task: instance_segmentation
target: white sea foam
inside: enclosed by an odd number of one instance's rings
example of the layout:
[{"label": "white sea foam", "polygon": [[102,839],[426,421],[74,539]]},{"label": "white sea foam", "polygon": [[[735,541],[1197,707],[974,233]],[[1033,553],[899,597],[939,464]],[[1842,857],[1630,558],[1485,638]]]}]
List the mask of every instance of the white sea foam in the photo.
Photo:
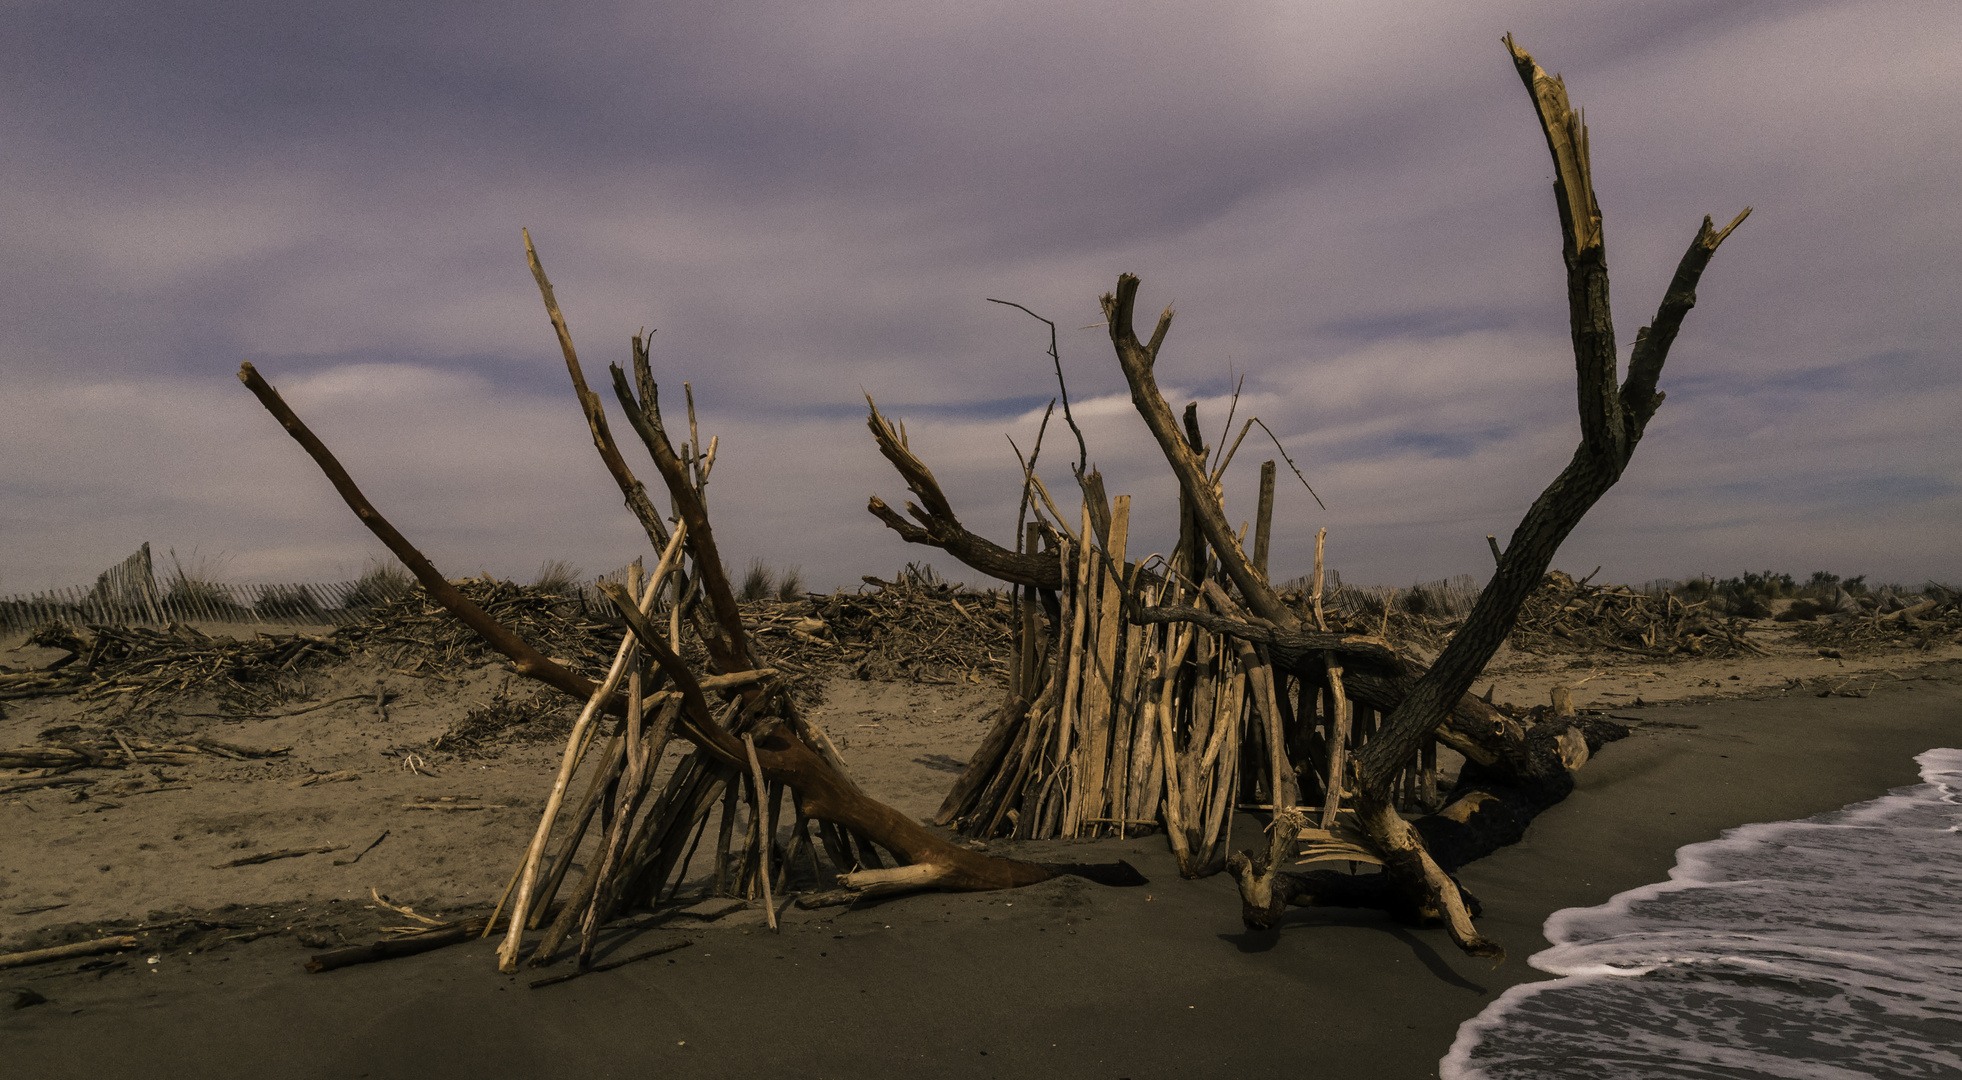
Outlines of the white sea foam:
[{"label": "white sea foam", "polygon": [[1669,880],[1619,894],[1603,906],[1555,912],[1545,928],[1553,947],[1530,958],[1530,965],[1563,978],[1515,986],[1461,1029],[1439,1072],[1445,1080],[1526,1080],[1652,1078],[1962,1078],[1962,749],[1935,749],[1917,757],[1926,783],[1807,820],[1748,825],[1680,850]]}]

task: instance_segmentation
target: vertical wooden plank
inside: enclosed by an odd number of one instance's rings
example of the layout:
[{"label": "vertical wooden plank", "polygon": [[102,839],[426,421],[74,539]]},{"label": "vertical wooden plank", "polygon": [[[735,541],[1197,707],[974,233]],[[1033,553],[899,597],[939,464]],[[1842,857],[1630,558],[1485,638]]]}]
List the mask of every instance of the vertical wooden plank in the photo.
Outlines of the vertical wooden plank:
[{"label": "vertical wooden plank", "polygon": [[1329,758],[1327,777],[1327,790],[1320,826],[1325,829],[1332,828],[1340,809],[1344,784],[1351,717],[1350,704],[1343,690],[1341,666],[1335,663],[1332,653],[1325,653],[1327,684],[1325,688],[1325,713],[1334,719],[1328,734]]},{"label": "vertical wooden plank", "polygon": [[[1066,652],[1067,666],[1054,758],[1056,771],[1070,770],[1070,787],[1064,789],[1066,813],[1056,819],[1063,835],[1069,835],[1076,824],[1075,799],[1069,797],[1081,770],[1071,769],[1077,747],[1072,745],[1073,738],[1079,734],[1077,730],[1084,657],[1084,640],[1091,604],[1087,594],[1089,585],[1089,546],[1087,542],[1065,546],[1064,570],[1074,578]],[[1089,515],[1087,505],[1081,515],[1087,532]],[[1043,820],[1046,825],[1050,817],[1045,813]]]},{"label": "vertical wooden plank", "polygon": [[1120,688],[1111,726],[1111,771],[1108,781],[1111,816],[1117,818],[1119,837],[1126,835],[1131,814],[1129,796],[1134,766],[1133,750],[1135,723],[1138,710],[1138,690],[1144,668],[1144,635],[1142,626],[1130,625],[1125,627],[1119,663]]},{"label": "vertical wooden plank", "polygon": [[1276,463],[1271,459],[1262,463],[1260,474],[1259,499],[1255,527],[1254,551],[1252,557],[1253,565],[1263,579],[1268,579],[1270,539],[1275,496]]},{"label": "vertical wooden plank", "polygon": [[[1113,744],[1113,680],[1117,678],[1117,647],[1125,628],[1121,609],[1123,583],[1113,571],[1122,569],[1128,537],[1129,495],[1115,498],[1109,521],[1109,566],[1100,558],[1094,561],[1090,575],[1098,584],[1095,645],[1089,679],[1085,688],[1083,717],[1085,730],[1083,792],[1079,820],[1105,817],[1108,802],[1107,779],[1111,749]],[[1102,826],[1092,826],[1089,831],[1093,835],[1103,832]]]}]

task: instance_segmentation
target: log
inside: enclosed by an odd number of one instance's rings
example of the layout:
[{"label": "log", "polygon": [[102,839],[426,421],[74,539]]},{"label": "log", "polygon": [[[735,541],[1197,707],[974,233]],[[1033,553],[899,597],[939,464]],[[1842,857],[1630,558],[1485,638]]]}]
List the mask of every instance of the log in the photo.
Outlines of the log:
[{"label": "log", "polygon": [[0,954],[0,969],[28,966],[67,959],[90,956],[136,948],[140,945],[138,938],[131,936],[112,937],[8,954]]},{"label": "log", "polygon": [[465,942],[481,935],[489,923],[489,917],[477,917],[404,937],[382,940],[312,956],[304,966],[307,972],[315,974],[361,964],[418,954]]}]

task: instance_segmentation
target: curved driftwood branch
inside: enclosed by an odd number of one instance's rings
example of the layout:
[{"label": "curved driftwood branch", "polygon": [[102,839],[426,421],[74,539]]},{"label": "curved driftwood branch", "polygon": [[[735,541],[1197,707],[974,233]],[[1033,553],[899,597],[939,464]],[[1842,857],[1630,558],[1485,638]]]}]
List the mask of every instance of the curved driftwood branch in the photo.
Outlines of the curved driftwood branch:
[{"label": "curved driftwood branch", "polygon": [[1052,590],[1062,588],[1062,568],[1057,552],[1016,553],[965,529],[928,466],[909,449],[902,437],[878,410],[876,404],[868,394],[868,425],[883,456],[893,465],[924,507],[908,502],[905,509],[921,523],[914,526],[875,495],[870,498],[867,509],[907,542],[943,549],[967,566],[1010,583]]},{"label": "curved driftwood branch", "polygon": [[249,362],[243,363],[237,376],[316,463],[358,519],[402,562],[432,596],[501,653],[510,658],[519,674],[542,681],[578,699],[589,699],[598,686],[552,661],[488,615],[457,589],[373,507],[332,453]]}]

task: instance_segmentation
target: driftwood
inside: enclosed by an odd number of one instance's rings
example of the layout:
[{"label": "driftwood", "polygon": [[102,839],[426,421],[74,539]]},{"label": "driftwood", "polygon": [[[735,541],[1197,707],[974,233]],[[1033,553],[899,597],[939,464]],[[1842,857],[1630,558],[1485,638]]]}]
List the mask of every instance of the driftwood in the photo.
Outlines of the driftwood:
[{"label": "driftwood", "polygon": [[[1652,323],[1638,332],[1625,379],[1618,380],[1599,213],[1591,186],[1585,129],[1557,77],[1549,76],[1507,37],[1507,47],[1534,102],[1555,163],[1583,439],[1570,464],[1529,509],[1504,550],[1493,541],[1498,570],[1432,666],[1416,665],[1380,635],[1328,632],[1322,611],[1320,542],[1310,620],[1269,583],[1260,533],[1251,557],[1223,511],[1219,483],[1230,448],[1216,463],[1201,437],[1194,404],[1178,417],[1158,388],[1154,369],[1173,320],[1171,308],[1160,314],[1148,341],[1133,329],[1139,279],[1127,273],[1102,301],[1113,346],[1139,412],[1180,485],[1182,530],[1169,577],[1201,586],[1194,597],[1161,590],[1148,605],[1134,582],[1125,601],[1131,622],[1152,627],[1186,625],[1265,651],[1270,667],[1300,686],[1292,731],[1274,732],[1264,712],[1251,727],[1269,744],[1268,808],[1290,821],[1289,772],[1320,781],[1322,831],[1349,829],[1385,869],[1371,890],[1378,905],[1445,923],[1461,949],[1499,957],[1504,951],[1472,929],[1470,907],[1447,870],[1503,842],[1572,785],[1567,775],[1609,731],[1576,735],[1569,720],[1530,729],[1468,694],[1471,684],[1515,626],[1521,608],[1541,585],[1557,547],[1621,474],[1662,398],[1656,382],[1711,254],[1750,212],[1748,208],[1721,231],[1706,218],[1681,261]],[[964,529],[927,468],[875,411],[870,423],[881,448],[925,506],[907,505],[916,526],[873,500],[873,513],[907,539],[943,548],[972,566],[1042,593],[1068,587],[1073,563],[1068,542],[1014,558]],[[1278,831],[1271,854],[1231,859],[1252,924],[1291,902],[1358,902],[1368,897],[1319,877],[1285,878],[1281,858],[1302,838],[1291,828]],[[1435,745],[1450,745],[1469,760],[1450,805],[1413,825],[1397,812],[1398,803],[1435,799]],[[1167,751],[1161,815],[1183,864],[1195,862],[1181,840],[1192,802]],[[1322,690],[1321,726],[1310,724],[1311,688]],[[1069,527],[1031,475],[1058,531]],[[1211,687],[1189,685],[1203,714]],[[981,780],[965,777],[955,791],[966,800]],[[1073,632],[1067,620],[1055,620],[1054,642]],[[1269,483],[1263,478],[1262,519],[1271,514]],[[1672,608],[1674,632],[1696,630]],[[986,755],[1000,754],[998,731],[982,747]],[[1248,673],[1264,670],[1256,653]],[[1290,695],[1275,693],[1274,712]]]},{"label": "driftwood", "polygon": [[480,937],[491,919],[482,916],[433,927],[425,931],[315,955],[305,964],[305,970],[312,974],[360,964],[418,954],[461,943]]},{"label": "driftwood", "polygon": [[10,954],[0,954],[0,969],[28,966],[67,959],[97,955],[140,947],[140,941],[134,936],[118,936]]},{"label": "driftwood", "polygon": [[[845,886],[869,890],[896,884],[957,889],[1003,889],[1046,879],[1050,872],[1032,864],[988,857],[951,844],[891,808],[866,796],[843,774],[834,749],[797,716],[787,698],[755,683],[737,691],[742,704],[734,719],[753,728],[754,767],[766,780],[791,788],[799,815],[843,828],[827,847],[855,837],[856,860],[839,851],[841,868],[872,866],[840,876]],[[734,771],[751,766],[751,751],[740,733],[718,724],[699,679],[639,607],[658,591],[651,585],[640,598],[606,586],[629,627],[631,643],[653,659],[659,671],[681,696],[674,730],[698,748],[698,756],[679,770],[624,851],[606,867],[615,881],[594,880],[585,895],[602,923],[612,902],[657,894],[680,854],[679,841],[703,816]],[[646,344],[635,338],[633,384],[617,365],[611,371],[621,406],[661,472],[680,522],[668,546],[685,545],[709,611],[694,624],[716,672],[729,676],[755,669],[739,609],[723,570],[701,492],[704,457],[692,442],[688,460],[675,452],[662,423]],[[395,554],[433,597],[512,661],[517,672],[588,702],[586,716],[622,715],[628,710],[610,692],[552,660],[493,619],[440,574],[366,499],[343,466],[248,362],[239,377],[314,460],[355,514]],[[515,970],[518,937],[537,911],[535,876],[565,785],[586,744],[584,726],[577,725],[539,830],[518,874],[500,969]],[[611,445],[610,432],[597,423],[549,283],[532,252],[530,257],[596,440],[616,480],[628,489],[636,483]],[[887,870],[871,845],[889,851],[900,865]],[[764,708],[782,715],[763,724]]]}]

